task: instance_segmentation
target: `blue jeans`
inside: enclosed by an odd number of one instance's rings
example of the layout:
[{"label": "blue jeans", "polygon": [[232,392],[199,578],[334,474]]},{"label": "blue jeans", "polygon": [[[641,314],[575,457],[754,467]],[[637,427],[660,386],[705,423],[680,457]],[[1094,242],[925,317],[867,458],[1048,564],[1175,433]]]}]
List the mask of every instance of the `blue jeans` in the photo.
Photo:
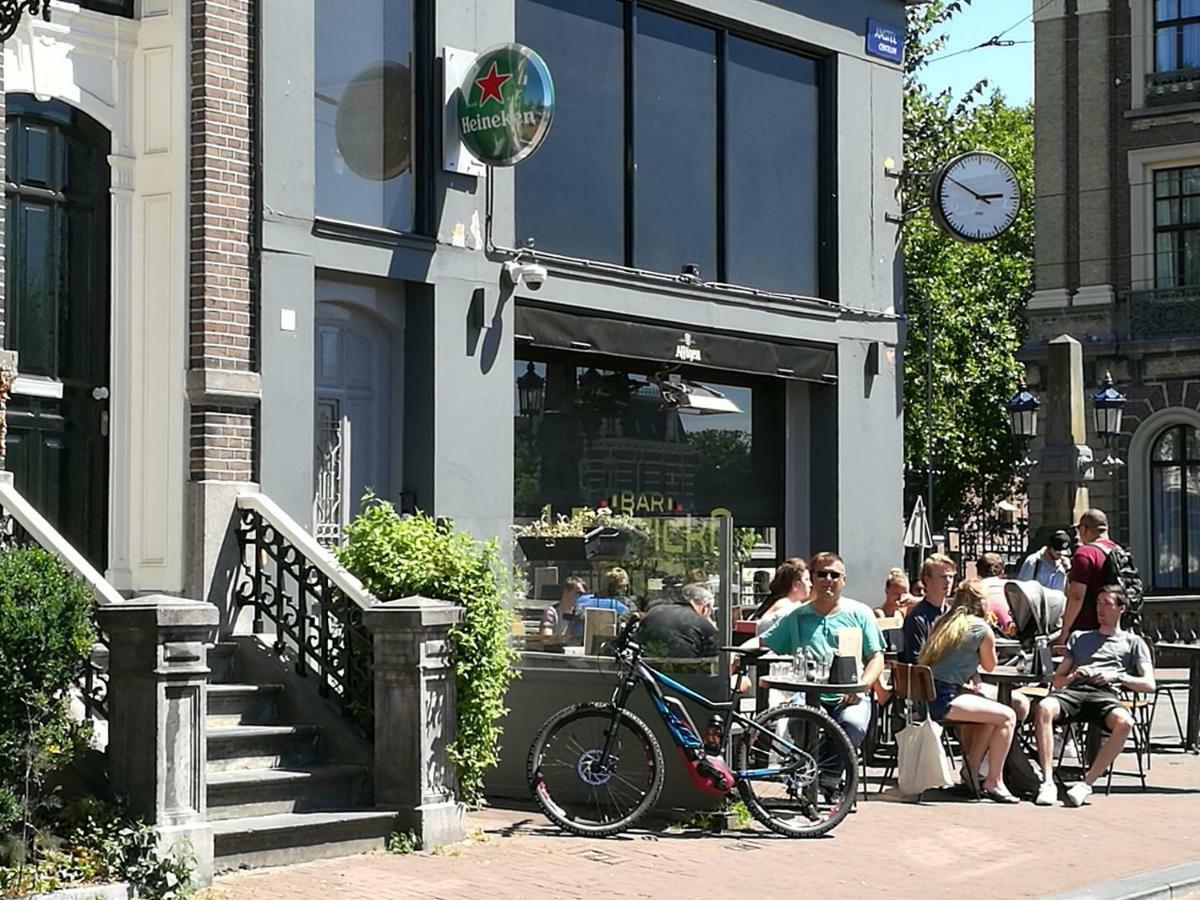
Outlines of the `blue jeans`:
[{"label": "blue jeans", "polygon": [[[859,702],[850,705],[821,703],[822,707],[845,732],[855,750],[860,749],[869,728],[872,710],[870,695],[860,695]],[[821,771],[820,781],[822,788],[840,788],[844,765],[856,766],[856,760],[844,760],[826,745],[819,749],[819,763]]]}]

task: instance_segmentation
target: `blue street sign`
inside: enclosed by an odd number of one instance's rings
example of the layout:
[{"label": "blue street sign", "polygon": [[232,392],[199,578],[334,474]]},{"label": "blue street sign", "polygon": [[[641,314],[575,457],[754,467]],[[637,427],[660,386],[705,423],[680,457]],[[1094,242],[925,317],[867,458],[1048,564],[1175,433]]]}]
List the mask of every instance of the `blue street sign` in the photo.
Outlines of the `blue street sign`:
[{"label": "blue street sign", "polygon": [[898,64],[903,61],[905,36],[903,27],[888,24],[872,19],[867,20],[866,53]]}]

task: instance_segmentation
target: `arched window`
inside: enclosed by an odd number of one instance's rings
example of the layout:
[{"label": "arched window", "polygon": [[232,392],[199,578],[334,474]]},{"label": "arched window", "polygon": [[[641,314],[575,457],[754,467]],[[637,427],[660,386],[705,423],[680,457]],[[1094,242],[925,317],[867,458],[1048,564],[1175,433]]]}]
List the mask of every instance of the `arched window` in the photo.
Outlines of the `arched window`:
[{"label": "arched window", "polygon": [[1181,423],[1166,429],[1156,438],[1151,451],[1151,507],[1153,566],[1152,578],[1154,589],[1194,589],[1200,587],[1200,429]]}]

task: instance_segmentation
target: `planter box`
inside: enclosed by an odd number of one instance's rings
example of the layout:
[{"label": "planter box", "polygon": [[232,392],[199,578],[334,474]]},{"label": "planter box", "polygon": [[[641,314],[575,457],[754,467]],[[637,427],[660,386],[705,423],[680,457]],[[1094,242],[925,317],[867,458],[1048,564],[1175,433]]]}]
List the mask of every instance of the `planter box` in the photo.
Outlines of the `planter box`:
[{"label": "planter box", "polygon": [[581,536],[554,538],[530,536],[518,537],[518,543],[526,558],[531,561],[577,561],[587,559],[585,538]]},{"label": "planter box", "polygon": [[117,884],[99,885],[65,889],[48,893],[25,895],[25,897],[40,900],[129,900],[131,893],[128,885],[121,883]]}]

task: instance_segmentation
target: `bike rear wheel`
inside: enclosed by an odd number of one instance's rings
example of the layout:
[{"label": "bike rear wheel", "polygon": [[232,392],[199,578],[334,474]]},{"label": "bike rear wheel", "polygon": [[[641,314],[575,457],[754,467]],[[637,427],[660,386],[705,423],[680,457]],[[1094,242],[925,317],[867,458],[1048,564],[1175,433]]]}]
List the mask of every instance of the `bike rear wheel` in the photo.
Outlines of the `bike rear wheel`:
[{"label": "bike rear wheel", "polygon": [[738,772],[763,772],[739,778],[739,793],[752,815],[768,828],[787,837],[810,838],[826,834],[839,824],[853,806],[858,780],[857,755],[846,734],[828,714],[815,707],[783,706],[768,710],[755,719],[766,731],[751,728],[742,737],[737,750]]},{"label": "bike rear wheel", "polygon": [[[628,828],[653,806],[661,792],[664,775],[661,748],[646,724],[636,716],[609,703],[584,703],[559,711],[545,723],[532,744],[528,762],[528,779],[533,796],[547,817],[566,830],[584,836],[611,836]],[[601,757],[610,733],[614,734],[608,763],[601,766]]]}]

